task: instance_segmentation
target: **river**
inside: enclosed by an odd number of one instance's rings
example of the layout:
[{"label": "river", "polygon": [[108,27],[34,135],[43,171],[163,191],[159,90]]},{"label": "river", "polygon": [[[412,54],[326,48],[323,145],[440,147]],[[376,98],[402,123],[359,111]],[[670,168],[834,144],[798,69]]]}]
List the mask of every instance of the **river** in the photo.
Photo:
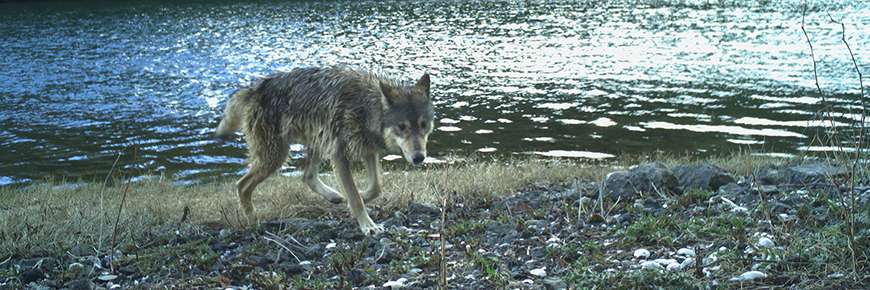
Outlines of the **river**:
[{"label": "river", "polygon": [[[633,1],[446,1],[47,1],[0,4],[0,148],[0,185],[33,183],[48,178],[93,181],[132,170],[136,175],[165,175],[185,184],[244,174],[245,142],[219,143],[211,138],[229,93],[273,71],[297,67],[341,64],[380,71],[411,81],[428,72],[432,75],[438,125],[429,140],[430,163],[473,154],[487,159],[515,155],[601,160],[624,154],[645,154],[656,151],[704,156],[746,150],[781,156],[856,148],[863,108],[856,69],[841,37],[843,33],[864,76],[870,75],[870,1],[814,1],[805,13],[802,1],[693,1],[689,0]],[[814,50],[821,95],[816,88],[810,49],[801,28],[803,16]],[[296,175],[304,157],[295,145],[291,160],[282,172]],[[840,143],[827,142],[830,131],[841,132]],[[387,164],[404,162],[393,155],[386,155]]]}]

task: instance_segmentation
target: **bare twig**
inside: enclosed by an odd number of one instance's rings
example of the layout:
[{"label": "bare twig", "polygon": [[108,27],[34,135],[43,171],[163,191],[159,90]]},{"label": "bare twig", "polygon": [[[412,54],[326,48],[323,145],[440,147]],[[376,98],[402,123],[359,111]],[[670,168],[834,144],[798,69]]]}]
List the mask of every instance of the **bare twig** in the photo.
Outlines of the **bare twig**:
[{"label": "bare twig", "polygon": [[263,237],[265,240],[273,242],[285,250],[297,260],[297,262],[301,262],[301,260],[294,252],[294,250],[299,251],[304,253],[305,247],[301,246],[301,244],[291,236],[287,236],[298,244],[293,244],[282,238],[266,230],[266,236]]},{"label": "bare twig", "polygon": [[118,230],[118,226],[123,207],[126,201],[127,194],[129,190],[130,184],[132,181],[133,174],[133,170],[138,159],[138,144],[135,144],[133,152],[133,159],[131,163],[126,182],[122,195],[121,201],[119,205],[116,217],[113,228],[113,232],[111,242],[111,252],[109,253],[111,262],[110,266],[113,272],[114,270],[114,254],[116,247],[116,243]]},{"label": "bare twig", "polygon": [[102,248],[103,244],[103,227],[104,225],[103,218],[105,215],[103,214],[104,206],[104,196],[105,190],[107,186],[112,173],[115,169],[123,153],[130,146],[125,146],[118,154],[112,166],[107,174],[101,189],[100,191],[99,204],[100,209],[99,212],[101,213],[99,216],[99,237],[98,248]]},{"label": "bare twig", "polygon": [[447,162],[445,170],[444,179],[442,183],[442,193],[445,194],[442,205],[441,222],[439,235],[440,241],[440,248],[439,283],[442,288],[445,289],[447,288],[447,266],[445,248],[445,228],[446,218],[447,202],[451,195],[449,190],[447,188],[447,181],[449,176],[450,162]]},{"label": "bare twig", "polygon": [[859,68],[853,52],[849,44],[846,39],[845,28],[845,23],[834,20],[832,16],[828,14],[830,21],[841,26],[841,39],[849,53],[851,60],[858,78],[860,91],[859,101],[861,105],[862,111],[860,115],[858,140],[853,161],[851,165],[851,170],[852,174],[849,181],[849,204],[848,219],[850,247],[852,262],[853,277],[857,277],[857,257],[856,250],[857,245],[855,239],[855,182],[857,169],[862,156],[864,141],[864,136],[867,134],[865,125],[867,109],[867,105],[866,101],[862,74]]},{"label": "bare twig", "polygon": [[[855,182],[859,163],[862,159],[864,148],[864,140],[866,133],[866,122],[867,106],[863,82],[863,78],[851,47],[847,41],[845,35],[845,23],[836,20],[828,13],[828,17],[831,22],[840,25],[841,29],[841,40],[844,44],[849,54],[858,77],[860,90],[859,100],[862,110],[858,124],[859,130],[857,145],[854,151],[855,153],[851,161],[851,172],[848,183],[849,184],[848,195],[848,205],[841,191],[838,191],[839,201],[847,207],[844,214],[844,218],[848,227],[849,249],[851,253],[851,261],[853,277],[858,277],[856,245],[855,236]],[[815,57],[812,42],[805,28],[805,22],[807,7],[805,2],[802,15],[801,28],[809,46],[813,64],[813,71],[816,87],[823,102],[826,115],[831,124],[831,128],[835,128],[834,123],[835,114],[833,114],[819,84]],[[844,160],[848,159],[842,143],[839,139],[839,131],[832,131],[828,133],[831,138],[830,142],[839,149],[838,159]]]}]

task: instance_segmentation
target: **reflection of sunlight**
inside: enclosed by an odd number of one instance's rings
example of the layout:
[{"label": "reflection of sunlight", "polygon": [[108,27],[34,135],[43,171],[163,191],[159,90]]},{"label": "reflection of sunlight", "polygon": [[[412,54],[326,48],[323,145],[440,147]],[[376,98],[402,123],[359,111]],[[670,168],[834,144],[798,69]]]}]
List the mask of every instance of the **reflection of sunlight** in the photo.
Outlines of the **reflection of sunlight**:
[{"label": "reflection of sunlight", "polygon": [[530,141],[547,142],[553,142],[556,140],[552,137],[538,137],[530,138],[526,137],[528,138],[523,138],[524,141]]},{"label": "reflection of sunlight", "polygon": [[217,107],[219,102],[220,102],[220,99],[216,97],[208,97],[207,96],[206,101],[209,107],[213,108]]},{"label": "reflection of sunlight", "polygon": [[646,129],[636,126],[631,126],[627,125],[623,127],[627,129],[630,131],[641,132],[645,132],[646,130]]},{"label": "reflection of sunlight", "polygon": [[530,120],[534,122],[544,123],[548,121],[551,118],[547,117],[531,117]]},{"label": "reflection of sunlight", "polygon": [[778,102],[791,103],[814,104],[821,102],[821,98],[811,97],[775,97],[769,96],[753,95],[749,98],[752,98],[769,101]]},{"label": "reflection of sunlight", "polygon": [[494,132],[492,130],[484,129],[480,129],[474,132],[477,134],[490,134]]},{"label": "reflection of sunlight", "polygon": [[552,151],[540,152],[533,152],[534,154],[551,157],[560,157],[583,158],[597,159],[612,158],[616,156],[610,154],[594,152],[584,151],[579,151],[557,150],[550,150]]},{"label": "reflection of sunlight", "polygon": [[478,152],[487,153],[494,152],[498,149],[491,147],[485,147],[483,148],[477,149]]},{"label": "reflection of sunlight", "polygon": [[457,120],[452,119],[448,118],[442,118],[439,122],[443,124],[455,124],[460,122]]},{"label": "reflection of sunlight", "polygon": [[806,138],[807,136],[797,133],[782,130],[766,129],[759,130],[757,129],[751,129],[735,126],[713,125],[688,125],[678,124],[656,121],[653,121],[640,124],[650,129],[673,129],[707,133],[712,132],[716,132],[740,135],[755,135],[777,137],[789,137]]},{"label": "reflection of sunlight", "polygon": [[451,105],[448,106],[455,108],[458,108],[466,106],[470,105],[469,104],[469,103],[464,101],[460,101],[455,103]]},{"label": "reflection of sunlight", "polygon": [[574,107],[578,105],[577,103],[542,103],[544,104],[539,104],[535,107],[539,108],[543,108],[555,110],[561,110],[568,109]]},{"label": "reflection of sunlight", "polygon": [[384,156],[382,159],[386,161],[391,161],[403,158],[399,155],[394,154],[391,154]]},{"label": "reflection of sunlight", "polygon": [[462,130],[461,128],[453,126],[441,126],[443,127],[439,127],[438,130],[446,132],[457,132]]},{"label": "reflection of sunlight", "polygon": [[797,149],[801,151],[816,152],[855,152],[856,150],[855,148],[845,147],[822,146],[801,146],[797,148]]},{"label": "reflection of sunlight", "polygon": [[834,122],[822,120],[789,121],[779,121],[761,118],[749,117],[744,117],[733,121],[737,124],[756,125],[779,126],[802,127],[832,127],[847,126],[847,124],[839,122]]},{"label": "reflection of sunlight", "polygon": [[590,123],[600,127],[609,127],[618,124],[609,118],[603,117],[600,118],[595,120],[590,122]]},{"label": "reflection of sunlight", "polygon": [[766,142],[762,141],[753,140],[739,139],[726,139],[726,141],[731,143],[745,145],[763,144]]},{"label": "reflection of sunlight", "polygon": [[587,122],[583,121],[574,119],[558,119],[557,121],[561,122],[567,125],[573,125],[584,124]]}]

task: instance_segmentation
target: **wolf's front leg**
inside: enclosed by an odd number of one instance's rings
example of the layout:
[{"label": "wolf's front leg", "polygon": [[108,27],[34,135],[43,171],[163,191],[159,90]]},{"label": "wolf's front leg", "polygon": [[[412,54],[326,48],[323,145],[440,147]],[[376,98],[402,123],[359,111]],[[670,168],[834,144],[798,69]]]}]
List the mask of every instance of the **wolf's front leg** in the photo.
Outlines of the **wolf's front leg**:
[{"label": "wolf's front leg", "polygon": [[368,188],[361,192],[361,197],[366,203],[370,202],[379,196],[381,192],[381,169],[379,163],[378,157],[376,153],[370,153],[363,156],[363,160],[367,174],[368,182]]},{"label": "wolf's front leg", "polygon": [[354,183],[351,173],[350,166],[350,160],[340,152],[333,157],[333,161],[335,172],[345,194],[348,204],[349,209],[352,215],[357,221],[362,232],[366,235],[378,234],[384,231],[383,227],[374,223],[366,211],[364,206],[364,202]]}]

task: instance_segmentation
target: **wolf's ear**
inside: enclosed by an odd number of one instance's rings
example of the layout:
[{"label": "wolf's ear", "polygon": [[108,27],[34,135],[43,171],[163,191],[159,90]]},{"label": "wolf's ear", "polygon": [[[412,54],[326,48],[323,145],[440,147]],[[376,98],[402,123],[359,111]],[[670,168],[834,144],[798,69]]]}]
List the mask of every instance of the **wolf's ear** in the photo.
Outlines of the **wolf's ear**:
[{"label": "wolf's ear", "polygon": [[393,88],[387,84],[383,82],[380,82],[380,87],[383,94],[386,98],[388,102],[390,104],[394,103],[400,99],[400,96],[398,92]]},{"label": "wolf's ear", "polygon": [[428,73],[426,73],[415,83],[414,88],[421,90],[425,92],[427,97],[429,96],[430,88],[430,77]]}]

